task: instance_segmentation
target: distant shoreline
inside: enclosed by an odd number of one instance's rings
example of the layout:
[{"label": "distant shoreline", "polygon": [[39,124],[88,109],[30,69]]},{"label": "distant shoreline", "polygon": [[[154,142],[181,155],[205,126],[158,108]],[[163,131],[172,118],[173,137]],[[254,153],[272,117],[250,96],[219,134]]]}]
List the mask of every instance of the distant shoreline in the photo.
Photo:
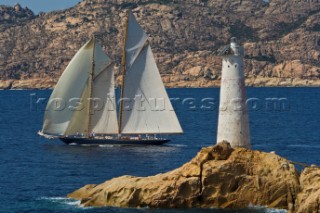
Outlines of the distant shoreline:
[{"label": "distant shoreline", "polygon": [[[310,86],[245,86],[248,88],[320,88],[320,86],[312,85]],[[6,89],[0,88],[0,91],[39,91],[52,90],[55,88],[20,88]],[[216,86],[214,87],[166,87],[166,89],[218,89],[221,87]]]},{"label": "distant shoreline", "polygon": [[[250,78],[246,78],[246,87],[267,87],[269,88],[274,87],[278,88],[285,87],[320,87],[320,79],[314,80],[301,79],[279,78],[263,78],[259,77],[254,79]],[[0,80],[0,90],[49,90],[54,88],[58,80],[47,78],[30,78],[32,79],[18,80]],[[183,80],[175,81],[171,81],[163,77],[163,80],[166,88],[220,88],[220,80],[207,80],[203,78],[199,78],[191,81]],[[121,77],[117,77],[116,85],[119,85]]]}]

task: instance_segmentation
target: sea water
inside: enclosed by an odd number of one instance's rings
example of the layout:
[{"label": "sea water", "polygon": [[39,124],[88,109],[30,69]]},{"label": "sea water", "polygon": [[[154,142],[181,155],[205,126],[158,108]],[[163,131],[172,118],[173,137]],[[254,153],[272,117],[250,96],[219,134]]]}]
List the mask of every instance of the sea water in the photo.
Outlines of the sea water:
[{"label": "sea water", "polygon": [[[45,104],[41,103],[36,104],[35,100],[50,97],[51,90],[0,91],[0,212],[138,212],[168,212],[172,213],[193,212],[283,212],[279,210],[267,209],[263,207],[252,207],[242,210],[199,209],[181,210],[128,209],[106,208],[83,208],[78,206],[79,202],[65,198],[67,194],[87,184],[99,184],[109,179],[123,175],[147,176],[165,172],[181,166],[194,157],[201,148],[215,144],[218,114],[219,89],[169,89],[168,93],[171,98],[175,98],[173,104],[184,131],[184,135],[168,136],[172,140],[169,144],[162,146],[108,146],[94,147],[68,146],[57,140],[47,140],[38,136],[37,131],[41,129]],[[278,154],[291,160],[308,164],[320,164],[320,110],[320,88],[247,88],[251,135],[251,140],[253,149],[269,152],[274,151]]]}]

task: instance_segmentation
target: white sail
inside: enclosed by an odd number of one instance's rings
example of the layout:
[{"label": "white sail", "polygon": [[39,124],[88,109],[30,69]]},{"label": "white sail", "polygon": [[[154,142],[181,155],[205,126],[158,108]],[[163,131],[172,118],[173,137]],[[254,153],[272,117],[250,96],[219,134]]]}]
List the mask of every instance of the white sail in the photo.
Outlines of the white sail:
[{"label": "white sail", "polygon": [[[146,45],[142,50],[130,68],[126,70],[123,92],[123,98],[131,101],[135,99],[135,103],[128,108],[125,103],[122,111],[121,134],[169,134],[182,133],[183,131],[177,118],[165,89],[150,46]],[[127,37],[131,37],[130,33]]]},{"label": "white sail", "polygon": [[139,54],[148,38],[148,37],[144,31],[138,23],[135,18],[131,11],[129,11],[128,18],[127,34],[126,45],[126,68],[129,69]]},{"label": "white sail", "polygon": [[[92,68],[92,64],[93,50],[94,52],[94,59],[95,67],[93,75],[94,75],[94,82],[106,68],[110,65],[111,61],[107,55],[103,52],[102,47],[94,42],[94,39],[92,39],[84,45],[77,53],[71,61],[59,80],[49,100],[46,110],[42,132],[46,134],[57,135],[70,135],[78,133],[91,131],[89,128],[89,111],[90,85],[90,71]],[[81,104],[74,104],[77,102],[75,99],[81,100]],[[63,106],[57,108],[59,104]],[[108,87],[104,90],[107,91]],[[92,93],[94,93],[93,89]]]},{"label": "white sail", "polygon": [[115,95],[114,82],[114,76],[113,67],[109,66],[94,79],[93,86],[93,92],[92,96],[95,99],[92,101],[91,120],[91,131],[97,134],[118,134],[118,125],[117,116]]},{"label": "white sail", "polygon": [[90,132],[98,133],[103,134],[118,134],[118,124],[116,106],[115,96],[114,73],[112,63],[110,59],[103,51],[100,45],[96,45],[95,50],[95,64],[94,79],[92,85],[92,97],[93,99],[91,108],[90,119]]},{"label": "white sail", "polygon": [[[73,115],[75,111],[68,109],[67,104],[73,98],[79,98],[83,95],[85,86],[87,83],[89,75],[89,71],[91,67],[93,44],[93,40],[90,40],[80,49],[71,61],[63,73],[50,97],[46,110],[44,118],[44,123],[42,132],[46,134],[60,135],[64,135],[67,130]],[[59,111],[56,106],[58,102],[59,99],[63,105]]]},{"label": "white sail", "polygon": [[88,133],[88,128],[89,118],[88,113],[89,115],[89,100],[88,102],[90,92],[89,85],[89,78],[84,86],[83,93],[80,98],[81,102],[81,103],[73,113],[67,128],[65,132],[64,131],[64,135],[73,135],[77,133]]}]

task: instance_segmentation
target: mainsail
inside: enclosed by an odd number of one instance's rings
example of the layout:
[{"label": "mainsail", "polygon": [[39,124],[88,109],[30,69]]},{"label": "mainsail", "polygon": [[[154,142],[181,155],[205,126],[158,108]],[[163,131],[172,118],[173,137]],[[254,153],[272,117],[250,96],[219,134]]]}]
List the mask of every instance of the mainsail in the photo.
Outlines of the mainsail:
[{"label": "mainsail", "polygon": [[[44,134],[55,135],[73,135],[79,133],[89,133],[93,131],[106,134],[115,134],[117,131],[117,119],[115,107],[115,102],[110,101],[114,96],[114,74],[111,65],[112,63],[110,59],[103,51],[101,46],[91,39],[77,53],[71,61],[59,80],[49,100],[44,117],[44,123],[42,131]],[[99,110],[90,110],[90,108],[94,108],[96,103],[93,99],[99,99],[100,104],[107,103]],[[76,103],[77,107],[73,107]],[[90,76],[92,73],[92,79]]]},{"label": "mainsail", "polygon": [[[147,40],[147,36],[140,26],[131,12],[129,11],[127,31],[126,33],[127,37],[125,45],[126,58],[125,65],[124,80],[122,90],[123,105],[120,110],[120,134],[175,134],[183,132],[177,117],[174,111],[164,86],[158,69],[150,46]],[[134,103],[133,105],[128,106],[123,102]]]}]

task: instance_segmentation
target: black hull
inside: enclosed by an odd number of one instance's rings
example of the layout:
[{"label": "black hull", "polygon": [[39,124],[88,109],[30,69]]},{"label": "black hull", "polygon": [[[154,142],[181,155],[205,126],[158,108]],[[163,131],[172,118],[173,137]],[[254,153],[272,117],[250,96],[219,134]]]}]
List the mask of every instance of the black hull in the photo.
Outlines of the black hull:
[{"label": "black hull", "polygon": [[69,145],[89,145],[93,146],[106,145],[161,145],[169,142],[171,140],[165,139],[148,139],[138,140],[114,139],[104,139],[76,138],[59,138],[60,140]]}]

